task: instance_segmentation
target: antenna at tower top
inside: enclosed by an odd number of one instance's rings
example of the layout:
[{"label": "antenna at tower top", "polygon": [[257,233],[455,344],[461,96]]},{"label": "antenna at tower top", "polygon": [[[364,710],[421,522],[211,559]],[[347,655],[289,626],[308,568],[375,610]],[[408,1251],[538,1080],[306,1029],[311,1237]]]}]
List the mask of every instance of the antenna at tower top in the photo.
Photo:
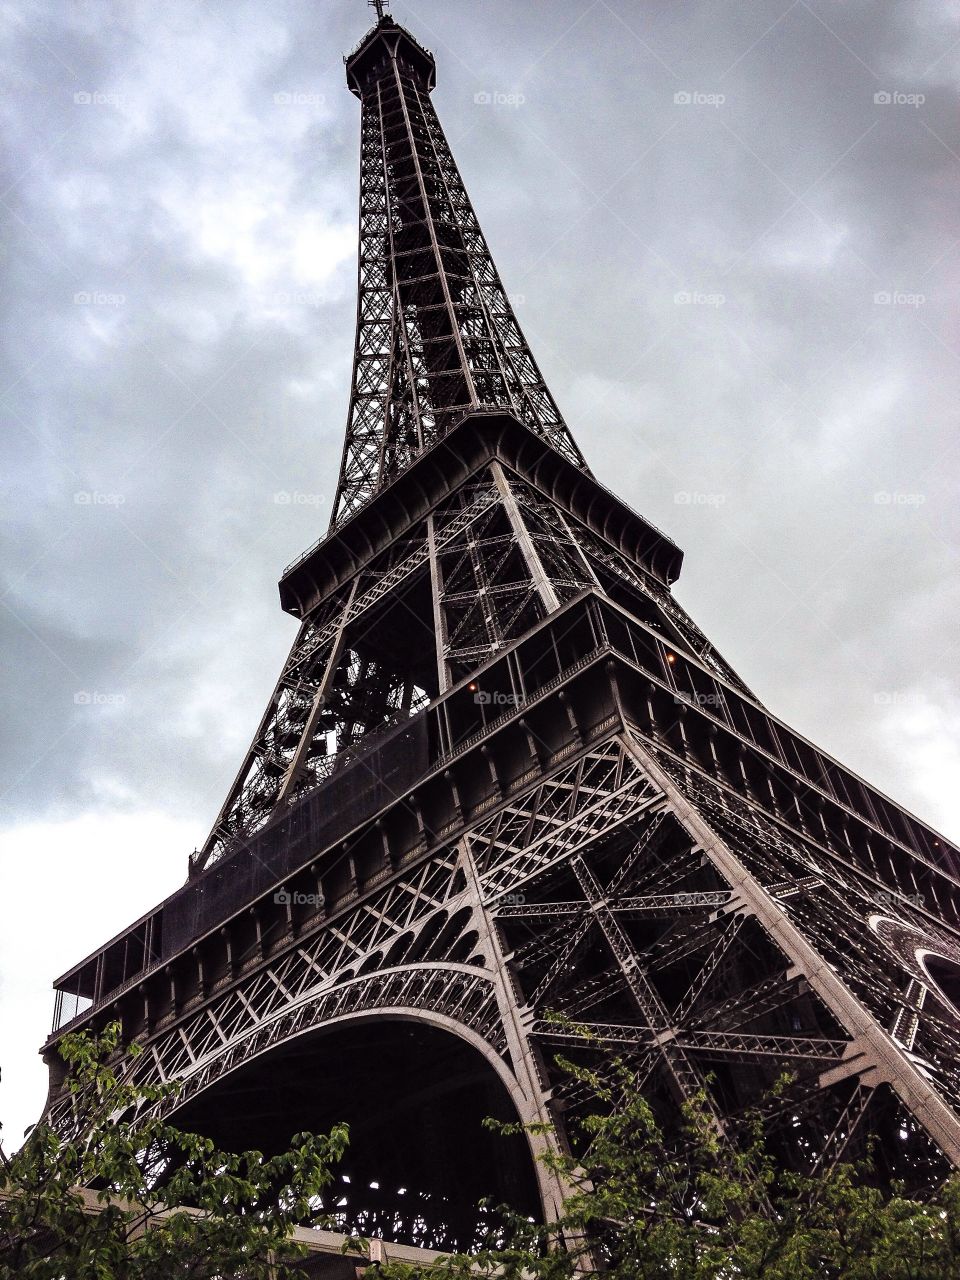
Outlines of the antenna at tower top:
[{"label": "antenna at tower top", "polygon": [[368,0],[368,5],[376,10],[378,20],[382,20],[385,16],[385,0]]}]

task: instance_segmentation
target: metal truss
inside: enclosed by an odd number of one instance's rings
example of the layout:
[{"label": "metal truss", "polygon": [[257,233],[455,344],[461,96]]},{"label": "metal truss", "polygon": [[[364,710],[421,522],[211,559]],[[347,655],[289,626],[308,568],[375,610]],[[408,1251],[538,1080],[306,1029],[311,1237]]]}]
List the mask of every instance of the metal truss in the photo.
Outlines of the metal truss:
[{"label": "metal truss", "polygon": [[[253,740],[208,839],[193,863],[195,872],[234,849],[284,806],[350,762],[357,750],[369,747],[371,736],[418,712],[425,694],[415,678],[389,670],[389,661],[364,659],[362,654],[380,624],[383,603],[430,571],[433,561],[475,537],[474,526],[486,527],[498,498],[492,482],[459,492],[455,501],[375,560],[303,621]],[[433,622],[408,606],[403,608],[403,619],[421,629],[433,650]],[[427,676],[434,675],[436,659],[430,658]]]},{"label": "metal truss", "polygon": [[410,36],[388,24],[377,29],[384,56],[362,86],[360,237],[356,346],[345,444],[332,523],[340,524],[443,435],[468,411],[493,407],[508,409],[578,466],[586,466],[536,365],[501,282],[429,95],[432,85],[426,63],[418,71],[403,52]]},{"label": "metal truss", "polygon": [[[593,577],[601,587],[616,598],[620,598],[624,587],[630,588],[628,598],[632,609],[651,623],[663,636],[694,655],[711,671],[721,677],[723,681],[752,698],[752,694],[741,678],[719,654],[693,620],[665,587],[654,576],[613,549],[591,530],[578,528],[576,536],[581,552],[590,565]],[[646,599],[656,606],[654,610],[639,608]]]},{"label": "metal truss", "polygon": [[[668,1130],[683,1103],[701,1100],[724,1142],[736,1143],[745,1116],[760,1107],[779,1158],[792,1168],[827,1170],[875,1137],[882,1174],[916,1189],[960,1163],[960,854],[769,714],[670,594],[671,571],[647,547],[663,536],[619,507],[593,482],[524,342],[429,99],[434,61],[399,26],[384,18],[346,65],[363,107],[357,339],[347,434],[331,531],[317,549],[318,571],[296,608],[301,628],[210,836],[193,862],[185,914],[156,915],[81,965],[71,994],[96,1000],[84,1026],[121,1013],[145,1048],[134,1069],[142,1081],[184,1080],[174,1107],[216,1108],[230,1082],[335,1028],[394,1018],[450,1032],[479,1053],[526,1124],[554,1122],[564,1142],[589,1094],[565,1077],[556,1049],[605,1075],[620,1057]],[[419,1244],[455,1244],[441,1199],[393,1202],[373,1182],[348,1205],[372,1229],[402,1222]],[[512,414],[521,445],[453,454],[451,444],[491,407]],[[538,1174],[545,1215],[556,1213],[564,1188],[544,1170]],[[252,863],[275,835],[287,861]],[[70,1106],[60,1098],[51,1115],[67,1125]],[[295,910],[287,880],[310,902]]]},{"label": "metal truss", "polygon": [[[438,851],[303,937],[280,938],[253,951],[220,995],[208,990],[193,1012],[151,1037],[138,1069],[143,1080],[185,1079],[179,1106],[273,1047],[323,1026],[384,1010],[440,1019],[478,1037],[525,1082],[532,1108],[548,1113],[554,1091],[568,1109],[578,1102],[550,1062],[551,1046],[576,1054],[622,1055],[636,1063],[646,1092],[664,1106],[706,1097],[718,1127],[733,1141],[739,1116],[786,1072],[794,1075],[793,1124],[780,1135],[786,1157],[809,1167],[827,1166],[843,1156],[855,1125],[870,1127],[870,1112],[885,1086],[896,1094],[920,1061],[945,1098],[956,1099],[960,1032],[947,1017],[926,1018],[915,977],[895,978],[896,961],[858,902],[856,885],[831,881],[821,853],[787,837],[737,798],[669,761],[662,778],[680,780],[710,828],[709,840],[657,777],[654,757],[644,766],[642,747],[614,739],[585,750],[470,827],[457,845]],[[771,919],[799,926],[823,963],[841,970],[858,1019],[805,976]],[[905,1145],[895,1138],[885,1156],[893,1170],[912,1168],[924,1143],[926,1168],[939,1157],[921,1125],[912,1127]],[[803,866],[818,870],[798,892],[799,875],[788,886],[783,871]],[[756,878],[763,910],[742,893],[746,876]],[[888,1049],[880,1055],[862,1027],[869,1020]],[[892,1037],[908,1017],[911,1048]],[[719,860],[710,840],[722,841],[729,863]],[[551,1010],[578,1024],[556,1023]],[[824,1131],[822,1114],[835,1117]]]},{"label": "metal truss", "polygon": [[[431,695],[443,692],[528,631],[560,604],[595,581],[579,542],[583,530],[558,512],[548,521],[544,501],[497,465],[457,492],[326,599],[304,619],[251,744],[207,840],[193,861],[194,874],[223,857],[303,794],[323,782],[391,726],[417,713]],[[423,662],[412,672],[394,653],[397,627],[415,635]]]},{"label": "metal truss", "polygon": [[715,865],[726,872],[736,863],[738,888],[746,886],[764,932],[781,947],[791,973],[804,977],[803,987],[827,1007],[837,1028],[842,1027],[850,1038],[844,1063],[824,1078],[831,1083],[854,1077],[873,1086],[881,1082],[919,1115],[937,1147],[954,1163],[960,1154],[960,1076],[956,1067],[960,1050],[960,1020],[942,991],[937,990],[917,958],[926,949],[949,959],[959,957],[957,936],[905,904],[879,914],[871,867],[858,871],[833,859],[796,832],[788,832],[747,800],[659,752],[663,775],[693,807],[682,815],[703,817],[723,850]]}]

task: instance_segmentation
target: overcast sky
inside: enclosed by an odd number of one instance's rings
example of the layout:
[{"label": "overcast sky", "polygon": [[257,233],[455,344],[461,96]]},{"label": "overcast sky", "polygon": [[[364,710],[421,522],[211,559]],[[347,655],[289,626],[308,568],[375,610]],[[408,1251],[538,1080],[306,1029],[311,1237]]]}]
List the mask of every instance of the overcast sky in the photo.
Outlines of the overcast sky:
[{"label": "overcast sky", "polygon": [[[675,539],[687,554],[677,596],[770,709],[926,820],[960,837],[958,649],[960,154],[960,10],[947,0],[416,0],[393,11],[439,59],[436,102],[505,282],[552,390],[597,476]],[[179,885],[234,775],[296,629],[276,601],[279,572],[326,527],[339,461],[353,347],[359,106],[344,86],[341,55],[361,38],[370,16],[357,0],[0,0],[2,293],[3,603],[3,892],[0,901],[0,1112],[11,1144],[40,1111],[46,1078],[35,1052],[50,1026],[52,979]]]}]

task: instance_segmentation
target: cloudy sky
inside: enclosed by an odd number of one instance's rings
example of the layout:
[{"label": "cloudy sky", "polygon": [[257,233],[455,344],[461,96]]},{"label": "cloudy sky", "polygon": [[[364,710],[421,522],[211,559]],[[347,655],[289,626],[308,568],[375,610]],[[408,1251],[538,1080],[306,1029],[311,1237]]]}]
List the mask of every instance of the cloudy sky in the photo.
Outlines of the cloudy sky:
[{"label": "cloudy sky", "polygon": [[[960,837],[958,635],[960,164],[960,11],[944,0],[414,0],[393,10],[439,58],[437,104],[506,284],[553,391],[597,475],[677,540],[688,557],[677,595],[770,709],[948,835]],[[39,1112],[46,1084],[35,1050],[50,1026],[52,979],[183,881],[187,854],[206,835],[296,630],[277,605],[278,573],[326,527],[339,460],[353,341],[359,106],[344,86],[341,55],[363,35],[369,14],[354,0],[0,0],[2,295],[3,672],[0,1116],[11,1144]]]}]

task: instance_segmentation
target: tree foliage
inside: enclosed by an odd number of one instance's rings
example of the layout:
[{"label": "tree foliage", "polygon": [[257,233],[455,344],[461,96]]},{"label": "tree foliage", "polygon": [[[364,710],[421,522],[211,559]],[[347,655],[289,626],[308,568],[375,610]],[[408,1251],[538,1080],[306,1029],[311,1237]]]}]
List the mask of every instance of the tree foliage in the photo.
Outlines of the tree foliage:
[{"label": "tree foliage", "polygon": [[[503,1211],[509,1235],[478,1255],[449,1257],[426,1269],[390,1262],[372,1268],[384,1280],[466,1280],[467,1276],[496,1275],[505,1280],[654,1280],[960,1280],[960,1174],[950,1178],[927,1200],[910,1197],[901,1186],[879,1186],[869,1162],[840,1164],[822,1176],[782,1170],[766,1144],[761,1111],[751,1117],[736,1146],[722,1138],[701,1098],[685,1108],[681,1133],[665,1134],[625,1063],[616,1063],[602,1075],[567,1061],[564,1067],[591,1091],[595,1104],[576,1127],[578,1159],[556,1148],[544,1159],[569,1188],[560,1222],[543,1226]],[[120,1042],[119,1026],[109,1027],[100,1038],[65,1036],[61,1051],[69,1067],[68,1087],[75,1113],[70,1135],[40,1124],[19,1152],[0,1161],[0,1280],[204,1280],[241,1276],[246,1280],[283,1280],[301,1274],[302,1251],[291,1238],[296,1225],[330,1225],[317,1205],[348,1142],[346,1127],[337,1126],[327,1136],[297,1135],[287,1153],[266,1160],[259,1152],[223,1153],[210,1140],[184,1132],[162,1119],[163,1103],[176,1095],[176,1086],[137,1086],[114,1062]],[[78,1187],[94,1187],[100,1211],[91,1214]]]},{"label": "tree foliage", "polygon": [[510,1246],[490,1250],[477,1257],[450,1257],[430,1271],[389,1263],[381,1273],[390,1280],[496,1275],[504,1280],[571,1280],[602,1276],[607,1280],[958,1280],[960,1276],[960,1175],[954,1175],[927,1201],[909,1197],[900,1186],[880,1188],[869,1163],[840,1164],[826,1174],[809,1176],[782,1170],[767,1148],[760,1111],[752,1116],[737,1147],[723,1141],[701,1098],[685,1108],[681,1137],[668,1140],[646,1100],[635,1090],[632,1072],[620,1062],[602,1078],[584,1067],[563,1063],[576,1078],[590,1086],[597,1104],[580,1124],[581,1161],[562,1153],[545,1157],[570,1188],[560,1223],[544,1227],[513,1217]]},{"label": "tree foliage", "polygon": [[[271,1280],[299,1274],[296,1262],[303,1252],[291,1239],[293,1226],[322,1222],[315,1206],[349,1140],[345,1126],[336,1126],[327,1136],[297,1135],[286,1153],[266,1160],[259,1152],[230,1153],[218,1150],[212,1141],[180,1130],[162,1118],[162,1105],[178,1087],[131,1084],[111,1063],[120,1043],[120,1027],[112,1024],[100,1037],[66,1035],[59,1049],[68,1066],[68,1088],[75,1114],[69,1135],[42,1123],[35,1128],[19,1152],[0,1161],[0,1280],[207,1280],[240,1274],[247,1280]],[[100,1212],[89,1213],[79,1187],[94,1187]]]}]

